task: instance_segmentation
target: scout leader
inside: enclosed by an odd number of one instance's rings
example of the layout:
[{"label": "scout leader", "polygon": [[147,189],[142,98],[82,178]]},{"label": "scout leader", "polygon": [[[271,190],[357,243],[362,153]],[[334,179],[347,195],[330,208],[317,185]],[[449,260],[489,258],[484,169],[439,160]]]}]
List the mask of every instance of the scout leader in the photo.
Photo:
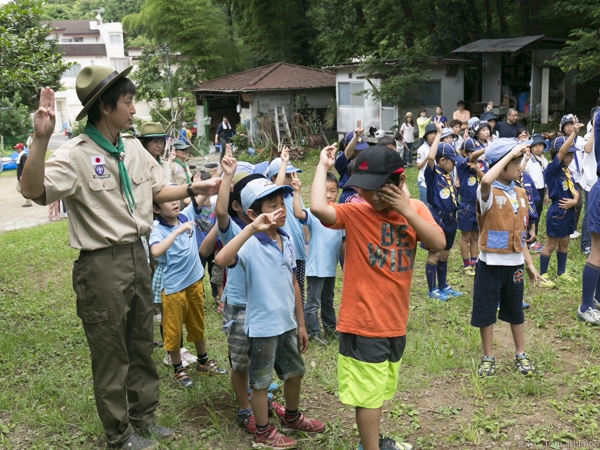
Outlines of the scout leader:
[{"label": "scout leader", "polygon": [[96,406],[106,434],[108,448],[153,449],[158,447],[157,439],[171,439],[173,431],[155,424],[154,412],[158,404],[159,380],[151,355],[153,348],[153,308],[150,272],[146,255],[140,238],[148,233],[153,223],[152,202],[163,203],[198,194],[208,195],[217,194],[220,180],[214,178],[181,186],[168,186],[162,170],[157,162],[134,137],[120,134],[120,130],[129,129],[135,111],[132,98],[136,91],[135,85],[126,77],[132,67],[119,72],[104,67],[92,66],[83,69],[76,78],[76,92],[83,106],[77,120],[87,117],[88,121],[83,133],[62,146],[44,163],[45,153],[55,125],[54,91],[47,87],[41,91],[39,108],[34,116],[35,133],[28,162],[22,177],[22,194],[39,204],[46,205],[63,198],[69,210],[69,245],[81,251],[73,270],[73,287],[77,296],[77,314],[81,318],[91,354]]}]

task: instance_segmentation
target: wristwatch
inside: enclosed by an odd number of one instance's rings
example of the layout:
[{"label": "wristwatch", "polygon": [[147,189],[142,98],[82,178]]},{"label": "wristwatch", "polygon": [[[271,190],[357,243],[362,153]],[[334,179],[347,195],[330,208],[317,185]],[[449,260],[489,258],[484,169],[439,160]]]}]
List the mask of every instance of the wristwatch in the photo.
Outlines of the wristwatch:
[{"label": "wristwatch", "polygon": [[187,190],[188,196],[192,198],[192,200],[195,196],[195,195],[192,189],[192,184],[191,182],[187,184]]}]

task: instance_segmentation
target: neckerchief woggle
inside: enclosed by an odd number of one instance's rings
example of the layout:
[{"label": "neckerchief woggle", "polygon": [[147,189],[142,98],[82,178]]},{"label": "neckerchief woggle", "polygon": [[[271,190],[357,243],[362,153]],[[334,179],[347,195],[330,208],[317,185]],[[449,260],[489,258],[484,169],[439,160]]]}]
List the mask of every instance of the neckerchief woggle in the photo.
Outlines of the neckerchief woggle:
[{"label": "neckerchief woggle", "polygon": [[87,135],[98,145],[117,160],[119,171],[119,175],[122,187],[130,212],[137,208],[134,196],[132,190],[131,180],[123,160],[125,156],[124,149],[124,144],[119,134],[116,145],[111,144],[89,121],[82,132]]}]

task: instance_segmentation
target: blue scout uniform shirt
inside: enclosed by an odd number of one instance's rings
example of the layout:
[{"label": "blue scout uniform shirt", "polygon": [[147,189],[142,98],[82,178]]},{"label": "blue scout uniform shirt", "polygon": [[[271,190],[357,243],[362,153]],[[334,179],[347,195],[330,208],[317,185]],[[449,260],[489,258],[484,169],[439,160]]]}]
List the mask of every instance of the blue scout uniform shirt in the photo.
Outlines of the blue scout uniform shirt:
[{"label": "blue scout uniform shirt", "polygon": [[[246,307],[247,303],[246,299],[245,276],[243,268],[239,264],[226,269],[227,275],[227,281],[222,295],[222,299],[226,304],[239,307]],[[228,226],[225,230],[218,229],[218,236],[224,246],[233,239],[246,225],[240,218],[230,218]]]},{"label": "blue scout uniform shirt", "polygon": [[[468,167],[467,163],[469,159],[465,159],[465,161],[457,164],[456,167],[458,178],[460,185],[459,187],[460,201],[475,204],[476,202],[477,196],[476,192],[480,182],[480,177],[476,171]],[[477,163],[482,172],[486,173],[488,169],[487,163],[483,160],[478,160]]]},{"label": "blue scout uniform shirt", "polygon": [[425,170],[425,179],[427,187],[427,200],[433,212],[437,213],[440,211],[445,214],[453,214],[458,208],[457,190],[454,185],[454,181],[451,174],[445,172],[435,164],[433,171],[426,163]]},{"label": "blue scout uniform shirt", "polygon": [[529,224],[538,223],[539,217],[535,205],[540,199],[538,192],[532,179],[528,173],[523,172],[520,179],[515,181],[516,185],[524,189],[527,195],[529,205],[528,210]]},{"label": "blue scout uniform shirt", "polygon": [[548,165],[544,173],[544,178],[548,191],[548,195],[552,202],[557,202],[562,199],[570,199],[574,198],[575,192],[575,187],[571,172],[568,167],[564,167],[556,156]]},{"label": "blue scout uniform shirt", "polygon": [[344,152],[339,152],[334,163],[334,166],[340,177],[339,180],[339,187],[343,190],[337,203],[345,203],[346,198],[356,193],[356,191],[352,188],[343,188],[349,178],[347,170],[347,166],[352,159],[348,160],[347,159]]},{"label": "blue scout uniform shirt", "polygon": [[[284,194],[284,203],[286,207],[286,220],[283,229],[291,239],[296,260],[306,260],[307,255],[306,248],[306,241],[303,226],[295,217],[293,213],[293,194]],[[301,199],[302,209],[304,205]]]},{"label": "blue scout uniform shirt", "polygon": [[278,336],[297,327],[294,317],[295,295],[293,280],[296,265],[292,242],[289,236],[281,229],[277,230],[282,240],[282,251],[274,240],[264,233],[257,233],[242,246],[236,257],[236,261],[232,267],[238,264],[242,266],[245,276],[245,281],[247,305],[246,310],[245,332],[249,337],[254,338]]},{"label": "blue scout uniform shirt", "polygon": [[[202,278],[204,274],[204,270],[200,260],[196,237],[197,227],[193,226],[191,231],[178,235],[174,242],[162,256],[155,258],[159,266],[163,269],[162,276],[162,285],[167,295],[182,291]],[[154,227],[150,235],[149,247],[151,247],[167,238],[177,228],[187,221],[195,222],[197,215],[194,206],[191,204],[179,214],[177,226],[173,226],[169,224],[160,217],[154,221]]]},{"label": "blue scout uniform shirt", "polygon": [[341,246],[344,234],[344,230],[336,230],[326,227],[307,209],[303,211],[306,213],[306,220],[300,222],[308,227],[310,234],[310,238],[306,269],[306,276],[321,277],[336,277],[336,270]]}]

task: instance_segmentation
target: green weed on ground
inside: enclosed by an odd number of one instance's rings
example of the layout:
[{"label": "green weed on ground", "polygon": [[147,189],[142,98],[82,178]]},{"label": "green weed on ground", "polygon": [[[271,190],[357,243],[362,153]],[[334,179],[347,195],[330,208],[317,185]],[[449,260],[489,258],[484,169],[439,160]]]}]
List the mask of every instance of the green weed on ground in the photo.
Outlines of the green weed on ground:
[{"label": "green weed on ground", "polygon": [[[599,416],[600,391],[599,330],[576,322],[575,310],[581,295],[580,285],[562,285],[554,289],[526,288],[525,299],[532,305],[526,313],[526,349],[539,371],[534,377],[524,378],[512,368],[513,346],[508,325],[500,323],[496,326],[494,347],[498,365],[498,375],[488,379],[477,378],[476,371],[482,351],[478,331],[469,325],[473,279],[462,276],[458,245],[450,252],[449,283],[465,295],[444,304],[428,300],[424,270],[426,252],[418,250],[414,267],[407,344],[395,398],[385,403],[381,427],[387,434],[414,444],[415,449],[547,448],[600,447]],[[67,223],[57,222],[31,229],[0,233],[0,392],[0,449],[89,449],[103,447],[103,434],[94,403],[89,354],[81,324],[75,313],[75,298],[71,286],[71,267],[78,253],[67,246]],[[170,380],[170,369],[161,364],[165,352],[156,349],[154,356],[160,378],[160,404],[157,411],[157,423],[176,429],[178,440],[160,446],[167,449],[251,449],[251,438],[235,424],[235,403],[228,378],[192,376],[196,385],[186,392],[175,389]],[[300,449],[355,450],[358,440],[353,408],[341,404],[337,399],[336,344],[318,348],[312,343],[304,358],[306,369],[300,405],[307,415],[327,422],[326,431],[316,436],[296,435]],[[225,338],[207,285],[206,307],[208,351],[223,367],[227,366]],[[318,156],[314,153],[301,162],[304,200],[308,207],[310,187]],[[585,259],[579,252],[578,241],[571,241],[568,265],[569,272],[579,279]],[[408,186],[416,196],[416,168],[406,168]],[[338,307],[342,280],[341,271],[338,275],[336,301]],[[553,256],[550,274],[557,270]],[[281,391],[275,399],[283,403]],[[540,235],[544,235],[543,219]]]}]

